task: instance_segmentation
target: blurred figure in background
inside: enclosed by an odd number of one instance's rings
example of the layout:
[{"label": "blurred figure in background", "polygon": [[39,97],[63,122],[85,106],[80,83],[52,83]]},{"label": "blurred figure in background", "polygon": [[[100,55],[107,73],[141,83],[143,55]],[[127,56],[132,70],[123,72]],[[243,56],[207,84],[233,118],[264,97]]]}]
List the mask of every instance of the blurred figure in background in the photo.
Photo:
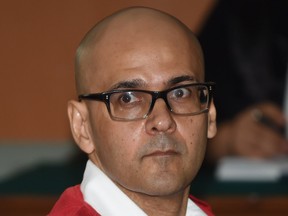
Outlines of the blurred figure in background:
[{"label": "blurred figure in background", "polygon": [[207,79],[215,81],[217,85],[216,89],[215,102],[217,109],[218,133],[208,146],[208,159],[214,161],[226,155],[236,155],[257,158],[269,158],[288,152],[288,143],[284,133],[285,126],[287,122],[287,112],[285,117],[284,110],[288,52],[288,0],[240,0],[232,1],[220,0],[213,11],[199,36],[205,54]]}]

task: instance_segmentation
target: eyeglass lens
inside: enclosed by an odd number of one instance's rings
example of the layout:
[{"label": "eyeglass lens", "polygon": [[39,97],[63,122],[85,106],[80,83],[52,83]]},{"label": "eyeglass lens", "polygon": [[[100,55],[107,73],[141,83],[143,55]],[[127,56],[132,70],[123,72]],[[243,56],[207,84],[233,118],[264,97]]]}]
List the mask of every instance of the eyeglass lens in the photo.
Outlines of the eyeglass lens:
[{"label": "eyeglass lens", "polygon": [[[110,111],[112,116],[116,118],[129,120],[141,118],[145,118],[151,110],[151,105],[155,103],[153,103],[153,95],[158,93],[154,93],[142,91],[126,91],[122,92],[118,92],[111,94],[110,99]],[[173,89],[167,92],[166,96],[168,103],[170,107],[168,107],[173,113],[183,115],[187,115],[191,114],[198,113],[208,108],[208,87],[203,85],[192,85],[190,86],[186,86]],[[154,96],[154,100],[156,100],[157,96]]]}]

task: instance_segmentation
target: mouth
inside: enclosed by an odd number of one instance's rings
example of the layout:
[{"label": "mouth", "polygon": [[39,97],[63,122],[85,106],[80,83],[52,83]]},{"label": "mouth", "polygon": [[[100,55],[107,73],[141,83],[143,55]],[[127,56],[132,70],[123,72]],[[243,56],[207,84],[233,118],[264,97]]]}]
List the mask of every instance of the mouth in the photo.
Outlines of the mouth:
[{"label": "mouth", "polygon": [[170,156],[174,156],[180,154],[173,150],[160,151],[162,150],[158,150],[156,151],[155,151],[145,156],[148,157],[157,157]]}]

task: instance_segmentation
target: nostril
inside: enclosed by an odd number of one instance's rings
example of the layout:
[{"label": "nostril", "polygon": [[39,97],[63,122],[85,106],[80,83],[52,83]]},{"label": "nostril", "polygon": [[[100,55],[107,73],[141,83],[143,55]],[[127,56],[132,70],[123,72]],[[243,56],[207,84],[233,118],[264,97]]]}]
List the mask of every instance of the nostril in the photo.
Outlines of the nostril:
[{"label": "nostril", "polygon": [[154,127],[150,129],[154,132],[158,131],[159,130],[155,127]]}]

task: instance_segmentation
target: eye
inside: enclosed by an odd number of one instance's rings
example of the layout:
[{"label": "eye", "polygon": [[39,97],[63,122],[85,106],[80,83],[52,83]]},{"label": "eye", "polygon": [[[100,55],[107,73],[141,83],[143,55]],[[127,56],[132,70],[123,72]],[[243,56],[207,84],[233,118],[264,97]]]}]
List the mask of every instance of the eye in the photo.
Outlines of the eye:
[{"label": "eye", "polygon": [[172,93],[172,97],[176,99],[186,98],[190,96],[191,94],[191,90],[187,88],[179,88],[174,90],[170,93]]},{"label": "eye", "polygon": [[203,89],[199,89],[199,99],[200,103],[204,104],[207,103],[208,99],[208,94],[206,89],[204,87]]},{"label": "eye", "polygon": [[119,97],[119,103],[124,104],[129,104],[137,102],[140,100],[134,92],[123,92]]}]

